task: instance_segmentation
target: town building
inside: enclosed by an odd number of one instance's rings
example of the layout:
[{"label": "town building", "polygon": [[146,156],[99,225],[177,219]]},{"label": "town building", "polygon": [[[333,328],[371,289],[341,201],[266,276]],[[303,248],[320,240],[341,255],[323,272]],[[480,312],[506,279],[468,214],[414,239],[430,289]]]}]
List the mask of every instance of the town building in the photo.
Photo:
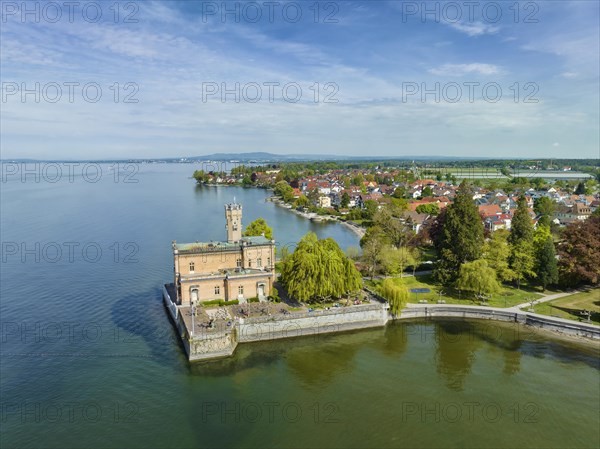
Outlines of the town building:
[{"label": "town building", "polygon": [[570,207],[561,205],[557,209],[555,213],[555,217],[561,224],[565,225],[580,221],[586,220],[590,216],[592,212],[590,207],[584,204],[580,203],[576,203]]},{"label": "town building", "polygon": [[242,304],[249,298],[258,297],[261,301],[271,294],[275,277],[275,241],[262,236],[243,237],[242,214],[242,204],[231,203],[225,205],[227,241],[183,243],[172,242],[174,265],[174,283],[176,291],[176,303],[182,305],[219,299],[224,301],[239,300]]}]

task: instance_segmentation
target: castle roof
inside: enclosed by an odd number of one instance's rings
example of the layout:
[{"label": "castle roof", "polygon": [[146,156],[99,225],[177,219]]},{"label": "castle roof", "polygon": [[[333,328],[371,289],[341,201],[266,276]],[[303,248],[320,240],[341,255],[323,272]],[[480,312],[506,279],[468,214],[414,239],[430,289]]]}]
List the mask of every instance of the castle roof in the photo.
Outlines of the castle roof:
[{"label": "castle roof", "polygon": [[263,236],[253,236],[249,237],[243,237],[240,241],[236,242],[217,241],[205,242],[181,243],[173,242],[173,250],[176,250],[181,253],[196,253],[238,250],[244,246],[260,246],[273,244],[272,241]]}]

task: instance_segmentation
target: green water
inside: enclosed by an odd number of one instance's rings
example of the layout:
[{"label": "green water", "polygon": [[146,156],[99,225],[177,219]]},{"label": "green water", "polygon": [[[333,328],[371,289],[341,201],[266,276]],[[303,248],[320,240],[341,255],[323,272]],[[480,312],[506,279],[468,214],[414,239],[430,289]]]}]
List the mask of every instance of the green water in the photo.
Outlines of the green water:
[{"label": "green water", "polygon": [[[231,359],[189,365],[161,303],[161,285],[172,277],[171,240],[186,241],[217,239],[223,236],[222,204],[235,196],[244,206],[246,222],[258,216],[266,217],[279,241],[292,244],[309,230],[337,239],[345,247],[357,244],[357,236],[339,225],[311,223],[263,200],[268,193],[254,189],[197,189],[189,179],[190,167],[142,167],[137,184],[64,182],[54,184],[9,182],[2,185],[2,242],[26,243],[30,249],[37,242],[95,242],[104,249],[103,257],[92,263],[76,256],[74,262],[5,254],[0,272],[2,337],[0,366],[1,418],[0,446],[69,448],[92,447],[128,448],[205,447],[362,447],[448,448],[599,447],[600,375],[598,343],[573,343],[498,323],[445,321],[396,324],[368,331],[240,345]],[[132,264],[110,250],[116,241],[123,251],[127,242],[134,242],[139,249]]]}]

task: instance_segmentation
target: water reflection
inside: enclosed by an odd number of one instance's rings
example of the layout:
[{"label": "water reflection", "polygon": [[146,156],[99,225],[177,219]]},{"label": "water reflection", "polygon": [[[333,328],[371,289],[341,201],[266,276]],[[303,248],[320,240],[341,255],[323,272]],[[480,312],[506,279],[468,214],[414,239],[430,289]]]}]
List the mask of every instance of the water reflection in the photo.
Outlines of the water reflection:
[{"label": "water reflection", "polygon": [[380,351],[385,355],[391,358],[398,358],[406,352],[408,345],[408,338],[412,330],[415,326],[413,324],[405,323],[390,323],[385,329],[382,342],[379,346]]},{"label": "water reflection", "polygon": [[470,371],[475,358],[475,352],[479,347],[480,340],[478,340],[473,332],[473,324],[465,322],[438,322],[435,328],[436,356],[437,370],[440,375],[444,377],[448,388],[455,391],[462,391],[464,387],[464,382]]}]

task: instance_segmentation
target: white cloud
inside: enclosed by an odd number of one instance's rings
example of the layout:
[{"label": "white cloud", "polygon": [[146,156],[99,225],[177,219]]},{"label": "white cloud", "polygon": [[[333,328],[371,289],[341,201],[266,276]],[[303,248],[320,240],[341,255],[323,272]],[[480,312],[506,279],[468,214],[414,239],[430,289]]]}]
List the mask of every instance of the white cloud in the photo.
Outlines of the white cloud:
[{"label": "white cloud", "polygon": [[495,34],[499,31],[500,27],[487,24],[482,22],[476,21],[474,22],[462,22],[448,23],[449,26],[460,32],[472,37],[477,36],[489,34]]},{"label": "white cloud", "polygon": [[561,73],[561,76],[568,79],[572,79],[577,77],[579,75],[575,72],[565,72]]},{"label": "white cloud", "polygon": [[430,69],[428,71],[429,73],[440,76],[462,76],[467,74],[496,75],[502,72],[498,66],[490,64],[480,63],[472,63],[468,64],[445,64],[439,67]]}]

